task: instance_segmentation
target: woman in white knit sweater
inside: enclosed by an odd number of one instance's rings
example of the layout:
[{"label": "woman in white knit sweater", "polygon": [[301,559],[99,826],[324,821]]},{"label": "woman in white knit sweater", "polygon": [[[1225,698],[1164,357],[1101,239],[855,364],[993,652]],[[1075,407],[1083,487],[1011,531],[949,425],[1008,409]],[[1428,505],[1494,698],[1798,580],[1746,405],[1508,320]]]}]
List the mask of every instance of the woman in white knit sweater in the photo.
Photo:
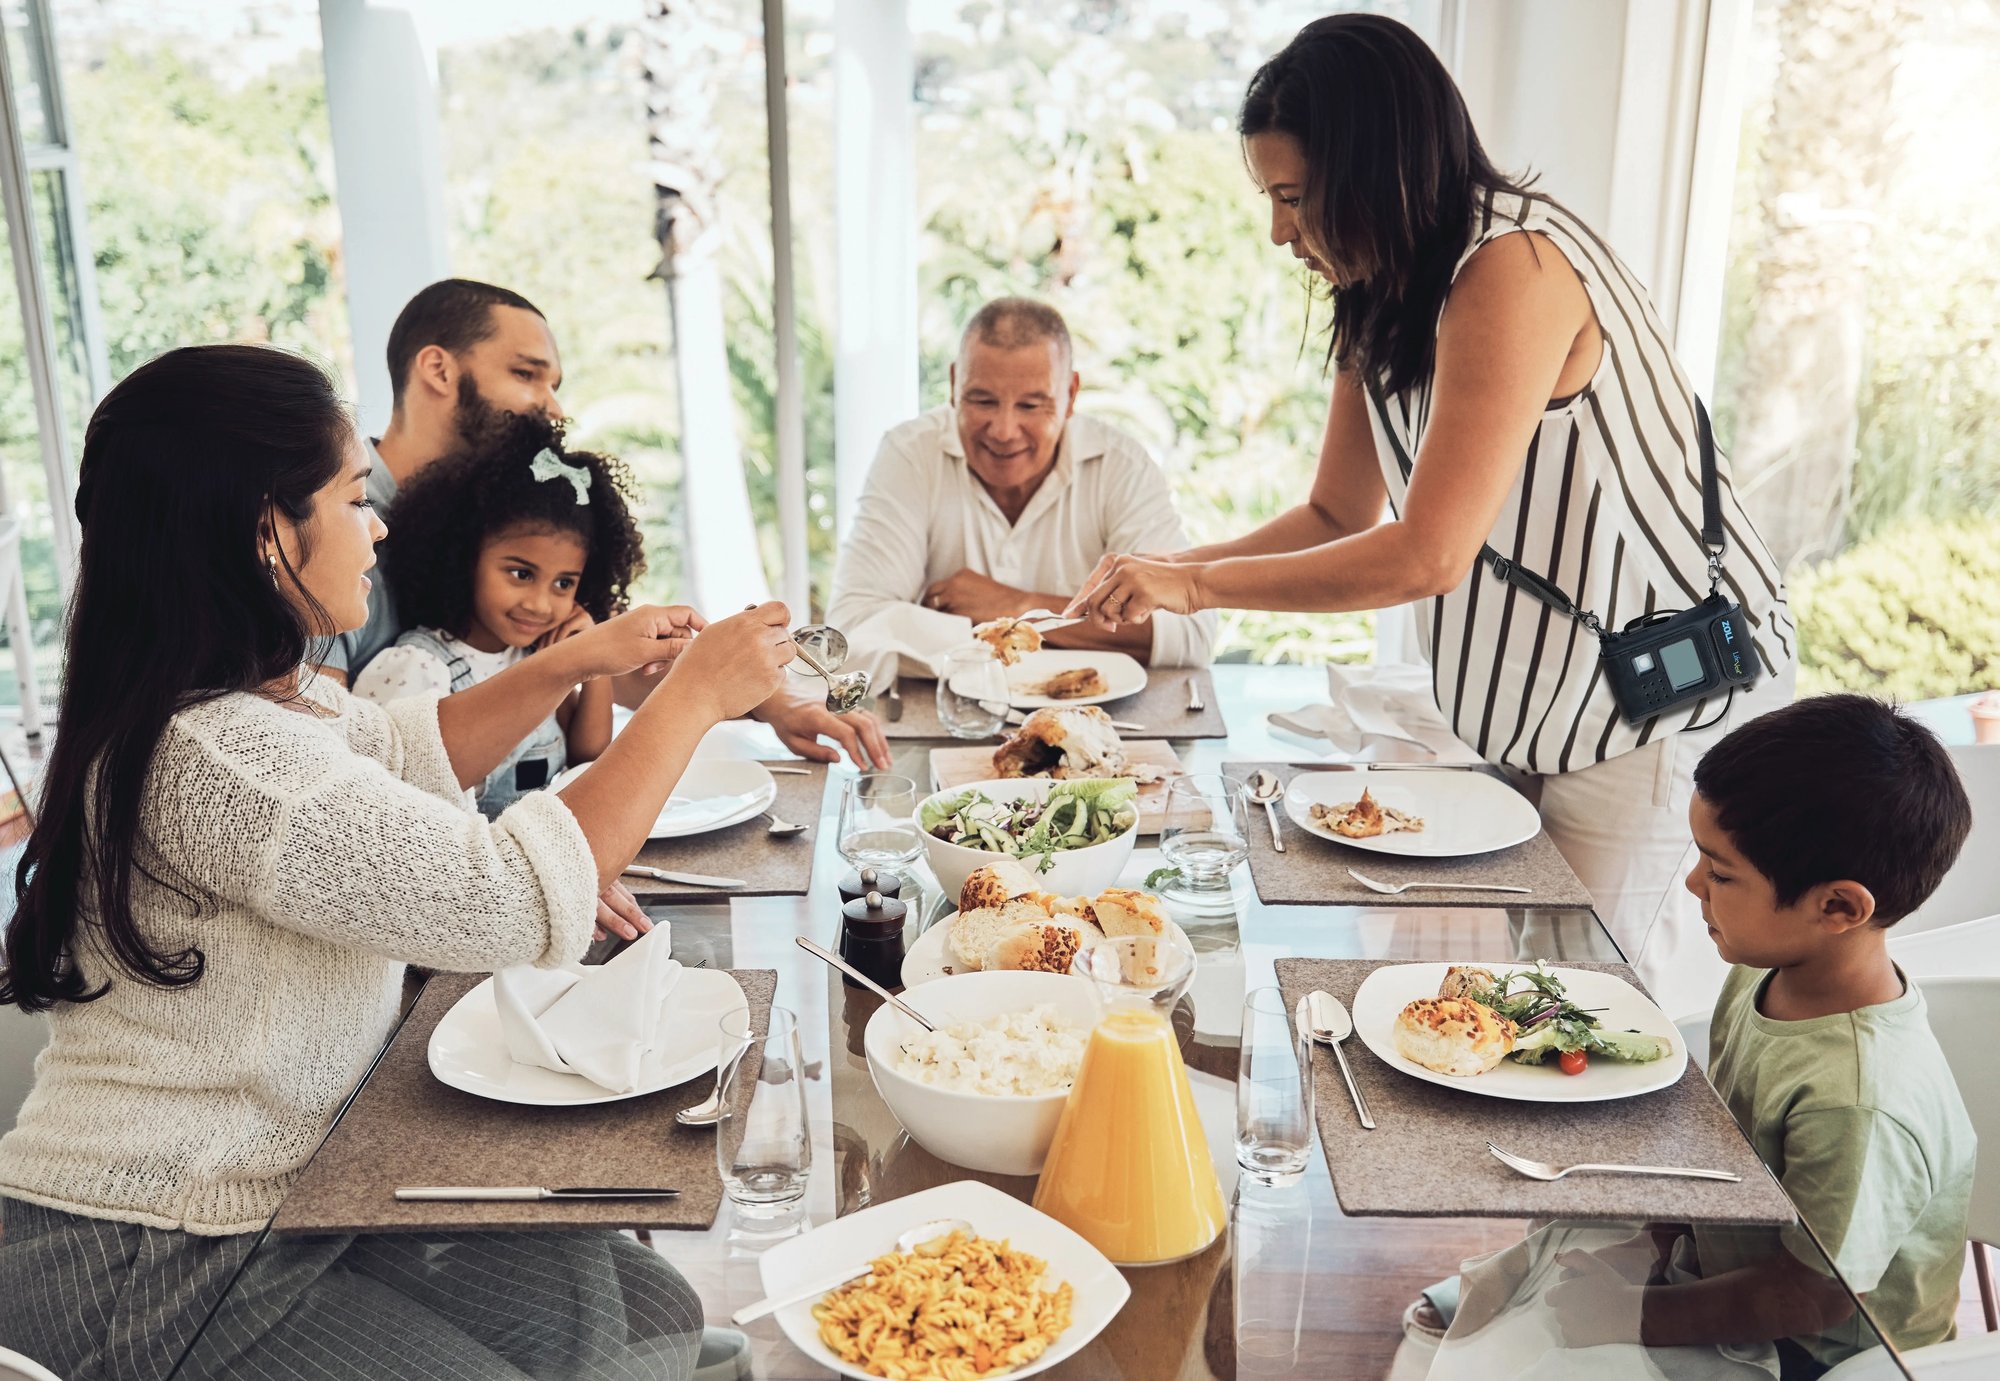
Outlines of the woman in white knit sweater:
[{"label": "woman in white knit sweater", "polygon": [[[513,745],[502,733],[441,717],[437,701],[376,706],[299,675],[311,641],[362,624],[374,544],[385,534],[363,491],[369,460],[329,379],[303,359],[259,346],[202,346],[174,351],[136,370],[102,401],[87,431],[76,502],[82,534],[59,724],[0,968],[0,1001],[49,1012],[50,1040],[16,1128],[0,1142],[0,1344],[31,1335],[66,1377],[167,1374],[392,1026],[406,962],[465,972],[577,960],[591,940],[598,896],[631,860],[705,730],[769,697],[791,655],[785,607],[774,603],[708,626],[687,608],[639,608],[538,655],[548,712],[578,681],[673,661],[671,673],[586,776],[559,792],[536,792],[490,822],[469,807],[467,794]],[[284,1288],[305,1300],[335,1260],[296,1268]],[[91,1261],[94,1279],[54,1291],[48,1276]],[[247,1339],[232,1369],[278,1368]],[[270,1316],[311,1312],[277,1299]]]}]

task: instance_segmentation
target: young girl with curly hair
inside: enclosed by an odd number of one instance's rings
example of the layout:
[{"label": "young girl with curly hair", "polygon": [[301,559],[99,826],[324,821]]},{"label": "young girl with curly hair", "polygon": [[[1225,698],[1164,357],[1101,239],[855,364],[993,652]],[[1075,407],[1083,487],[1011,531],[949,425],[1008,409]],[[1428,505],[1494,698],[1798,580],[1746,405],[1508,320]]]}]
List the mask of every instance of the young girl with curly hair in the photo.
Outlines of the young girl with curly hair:
[{"label": "young girl with curly hair", "polygon": [[[391,531],[380,552],[409,632],[367,665],[356,684],[356,694],[384,703],[411,696],[443,696],[477,685],[535,652],[623,611],[631,583],[645,569],[641,540],[630,506],[633,484],[623,463],[600,454],[565,449],[559,428],[535,416],[514,419],[478,451],[452,455],[425,468],[402,489],[393,505]],[[611,741],[612,692],[609,680],[584,682],[486,778],[477,795],[480,812],[493,818],[527,791],[545,786],[567,765],[594,760]]]}]

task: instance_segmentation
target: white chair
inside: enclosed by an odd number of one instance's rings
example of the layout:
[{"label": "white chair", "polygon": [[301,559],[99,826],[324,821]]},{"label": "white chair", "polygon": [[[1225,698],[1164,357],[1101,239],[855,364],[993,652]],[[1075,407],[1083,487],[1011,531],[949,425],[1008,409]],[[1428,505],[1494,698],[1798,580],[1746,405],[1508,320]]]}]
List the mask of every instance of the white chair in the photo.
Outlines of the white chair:
[{"label": "white chair", "polygon": [[[1888,945],[1891,956],[1909,976],[1926,982],[1938,978],[2000,975],[2000,915],[1989,915],[1936,928],[1906,932],[1904,928],[1916,918],[1914,914],[1890,929]],[[2000,906],[2000,890],[1988,895],[1986,907]]]},{"label": "white chair", "polygon": [[4,1347],[0,1347],[0,1381],[61,1381],[60,1377],[31,1359]]},{"label": "white chair", "polygon": [[1908,935],[1949,927],[1993,914],[2000,895],[2000,745],[1959,745],[1948,749],[1972,805],[1973,821],[1971,832],[1954,866],[1925,904],[1903,919],[1891,934]]},{"label": "white chair", "polygon": [[[1990,1381],[2000,1373],[2000,1335],[1984,1334],[1969,1336],[1903,1353],[1904,1357],[1917,1381]],[[1844,1361],[1825,1373],[1821,1381],[1903,1381],[1903,1374],[1879,1347]]]},{"label": "white chair", "polygon": [[1993,1059],[1996,1039],[2000,1039],[2000,977],[1944,977],[1927,980],[1922,985],[1932,1028],[1947,1058],[1982,1148],[1975,1175],[1968,1232],[1988,1330],[2000,1329],[2000,1315],[1986,1252],[1987,1246],[2000,1242],[2000,1064]]},{"label": "white chair", "polygon": [[0,515],[0,619],[10,631],[10,639],[17,675],[23,728],[31,740],[38,739],[43,729],[39,688],[34,668],[32,630],[22,585],[20,555],[22,529],[19,517]]}]

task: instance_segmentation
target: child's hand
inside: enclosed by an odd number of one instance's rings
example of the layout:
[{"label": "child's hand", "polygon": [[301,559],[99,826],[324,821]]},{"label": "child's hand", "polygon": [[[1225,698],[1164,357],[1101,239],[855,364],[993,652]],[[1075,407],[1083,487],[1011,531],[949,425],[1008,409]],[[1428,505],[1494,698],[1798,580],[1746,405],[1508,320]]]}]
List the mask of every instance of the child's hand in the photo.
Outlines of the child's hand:
[{"label": "child's hand", "polygon": [[1618,1269],[1595,1253],[1576,1249],[1557,1256],[1564,1277],[1546,1292],[1545,1301],[1555,1312],[1565,1345],[1574,1349],[1613,1343],[1638,1343],[1641,1337],[1641,1313],[1645,1290],[1627,1280]]},{"label": "child's hand", "polygon": [[537,650],[546,648],[594,627],[597,622],[587,610],[579,608],[560,624],[537,640],[535,646]]}]

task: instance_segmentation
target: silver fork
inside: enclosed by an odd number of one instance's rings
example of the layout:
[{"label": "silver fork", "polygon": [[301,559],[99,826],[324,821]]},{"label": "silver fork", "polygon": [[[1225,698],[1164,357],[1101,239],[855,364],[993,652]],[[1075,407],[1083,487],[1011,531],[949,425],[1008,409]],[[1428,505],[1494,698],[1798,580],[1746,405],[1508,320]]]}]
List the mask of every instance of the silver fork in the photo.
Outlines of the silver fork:
[{"label": "silver fork", "polygon": [[1190,677],[1187,682],[1188,698],[1187,709],[1188,713],[1202,713],[1205,709],[1205,702],[1199,687],[1198,678]]},{"label": "silver fork", "polygon": [[1417,881],[1398,884],[1388,884],[1362,874],[1349,867],[1347,872],[1355,881],[1371,891],[1385,895],[1397,895],[1412,889],[1471,890],[1530,894],[1531,888],[1510,885],[1477,883],[1426,882]]},{"label": "silver fork", "polygon": [[1070,626],[1083,622],[1080,618],[1069,617],[1044,608],[1027,611],[1012,622],[1034,625],[1041,631],[1051,631],[1055,629]]},{"label": "silver fork", "polygon": [[1691,1178],[1737,1183],[1743,1178],[1737,1173],[1709,1169],[1589,1163],[1560,1167],[1520,1157],[1501,1148],[1489,1140],[1486,1144],[1490,1152],[1501,1162],[1525,1177],[1551,1182],[1578,1172]]}]

